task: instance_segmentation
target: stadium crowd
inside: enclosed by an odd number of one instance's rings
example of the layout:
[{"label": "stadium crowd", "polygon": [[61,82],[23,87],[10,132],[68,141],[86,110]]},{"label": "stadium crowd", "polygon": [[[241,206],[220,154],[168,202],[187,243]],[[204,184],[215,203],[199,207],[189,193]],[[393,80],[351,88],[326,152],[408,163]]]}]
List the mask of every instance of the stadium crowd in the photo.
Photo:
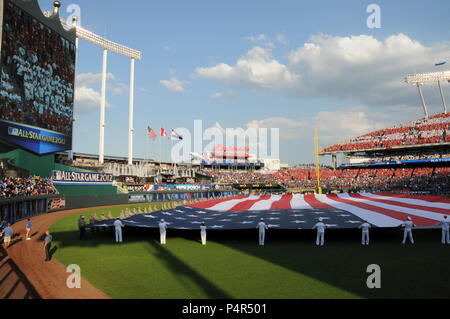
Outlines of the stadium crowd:
[{"label": "stadium crowd", "polygon": [[[399,190],[430,191],[438,193],[444,192],[448,192],[450,188],[449,178],[450,174],[450,167],[433,168],[427,167],[425,168],[392,168],[370,169],[340,169],[336,170],[325,168],[320,168],[321,187],[331,190],[356,191],[384,191]],[[312,169],[295,169],[293,170],[283,170],[273,173],[264,173],[252,172],[248,173],[228,172],[221,172],[205,170],[202,173],[211,177],[214,182],[224,184],[279,184],[287,188],[315,188],[317,184],[316,170]]]},{"label": "stadium crowd", "polygon": [[8,1],[4,15],[1,64],[0,101],[1,108],[0,115],[2,119],[44,128],[68,135],[72,134],[75,64],[75,46],[71,43]]},{"label": "stadium crowd", "polygon": [[1,177],[0,180],[0,198],[4,198],[23,197],[45,195],[55,194],[57,192],[54,188],[50,179],[40,178],[42,177],[33,176],[35,177],[23,178]]},{"label": "stadium crowd", "polygon": [[450,142],[450,113],[445,114],[439,114],[433,117],[425,118],[395,126],[391,128],[370,133],[356,138],[347,142],[331,146],[322,150],[324,152],[352,151],[374,149],[389,149],[396,146],[434,144],[446,142]]}]

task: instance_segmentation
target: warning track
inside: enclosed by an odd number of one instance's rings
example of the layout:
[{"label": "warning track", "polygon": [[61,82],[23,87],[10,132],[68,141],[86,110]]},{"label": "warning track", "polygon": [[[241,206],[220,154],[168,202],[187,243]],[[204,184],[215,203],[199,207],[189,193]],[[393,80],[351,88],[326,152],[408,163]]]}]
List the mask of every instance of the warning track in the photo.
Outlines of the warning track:
[{"label": "warning track", "polygon": [[[70,274],[66,272],[66,267],[58,261],[53,258],[50,262],[45,262],[45,253],[43,245],[43,237],[46,231],[57,221],[62,218],[72,214],[88,211],[96,207],[92,208],[73,210],[54,213],[38,216],[32,218],[32,239],[28,242],[25,237],[26,233],[26,221],[22,221],[17,223],[12,226],[16,234],[12,242],[12,246],[6,251],[9,258],[17,267],[22,277],[23,286],[26,288],[27,292],[17,295],[16,298],[30,298],[31,296],[44,299],[109,299],[109,297],[101,291],[93,286],[87,281],[82,278],[81,289],[69,289],[66,285],[67,278]],[[15,298],[10,295],[3,296],[3,298]]]}]

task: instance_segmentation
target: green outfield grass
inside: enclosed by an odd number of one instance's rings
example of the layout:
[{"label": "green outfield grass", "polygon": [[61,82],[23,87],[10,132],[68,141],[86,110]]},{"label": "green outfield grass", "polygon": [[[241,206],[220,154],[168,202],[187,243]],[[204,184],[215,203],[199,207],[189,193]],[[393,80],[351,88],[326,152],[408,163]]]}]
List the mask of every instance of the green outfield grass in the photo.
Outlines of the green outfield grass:
[{"label": "green outfield grass", "polygon": [[[123,233],[125,243],[119,244],[114,243],[114,232],[109,230],[94,234],[88,233],[88,241],[78,241],[77,220],[80,215],[76,214],[62,219],[51,227],[57,249],[54,257],[65,265],[79,264],[83,277],[112,298],[245,298],[286,298],[290,299],[307,298],[450,298],[450,245],[444,246],[440,243],[440,230],[415,231],[415,247],[401,245],[402,230],[372,230],[371,235],[372,245],[364,248],[359,244],[360,232],[355,230],[347,231],[328,231],[326,235],[326,247],[320,248],[314,246],[315,234],[311,231],[279,231],[269,230],[266,235],[266,246],[258,247],[258,231],[208,231],[208,245],[201,246],[199,231],[178,231],[168,230],[167,245],[159,245],[159,230],[125,228]],[[371,264],[381,265],[381,289],[369,290],[366,285],[366,267]],[[116,217],[123,207],[82,213],[88,217],[94,212],[111,211]]]}]

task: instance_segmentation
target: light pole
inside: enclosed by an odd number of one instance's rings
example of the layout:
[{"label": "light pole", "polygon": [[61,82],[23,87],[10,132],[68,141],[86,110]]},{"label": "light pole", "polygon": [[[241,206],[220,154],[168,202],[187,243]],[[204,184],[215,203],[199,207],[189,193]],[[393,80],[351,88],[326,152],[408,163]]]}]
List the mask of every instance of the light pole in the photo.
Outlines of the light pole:
[{"label": "light pole", "polygon": [[441,82],[446,81],[450,82],[450,71],[444,71],[438,72],[427,73],[408,75],[404,81],[409,84],[416,85],[418,89],[423,108],[424,108],[425,116],[428,117],[428,113],[423,95],[420,86],[425,84],[432,83],[437,83],[439,88],[443,106],[444,113],[447,113],[447,109],[445,100],[441,84]]},{"label": "light pole", "polygon": [[[133,161],[132,147],[133,141],[133,130],[134,132],[133,124],[134,90],[134,60],[142,60],[142,53],[139,51],[108,40],[81,27],[76,24],[76,18],[75,16],[71,27],[75,28],[77,40],[82,39],[102,48],[103,48],[103,58],[102,81],[102,89],[100,111],[100,129],[99,152],[99,161],[102,165],[104,162],[104,137],[105,119],[106,97],[106,83],[107,51],[112,51],[131,58],[130,90],[129,121],[129,136],[128,163],[132,165]],[[68,26],[67,22],[61,19],[62,23]]]}]

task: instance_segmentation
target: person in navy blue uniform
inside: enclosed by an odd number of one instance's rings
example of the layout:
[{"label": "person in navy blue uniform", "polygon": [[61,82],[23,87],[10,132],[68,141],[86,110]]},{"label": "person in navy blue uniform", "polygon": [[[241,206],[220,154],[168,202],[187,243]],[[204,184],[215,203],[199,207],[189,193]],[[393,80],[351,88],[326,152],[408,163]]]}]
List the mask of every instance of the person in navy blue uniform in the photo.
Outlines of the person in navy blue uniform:
[{"label": "person in navy blue uniform", "polygon": [[86,229],[87,225],[85,220],[85,216],[81,216],[79,220],[78,219],[79,232],[80,240],[86,240],[87,238],[86,233]]},{"label": "person in navy blue uniform", "polygon": [[44,241],[44,247],[46,255],[46,257],[45,261],[50,261],[51,259],[51,255],[50,251],[53,238],[48,229],[45,233],[46,235]]}]

